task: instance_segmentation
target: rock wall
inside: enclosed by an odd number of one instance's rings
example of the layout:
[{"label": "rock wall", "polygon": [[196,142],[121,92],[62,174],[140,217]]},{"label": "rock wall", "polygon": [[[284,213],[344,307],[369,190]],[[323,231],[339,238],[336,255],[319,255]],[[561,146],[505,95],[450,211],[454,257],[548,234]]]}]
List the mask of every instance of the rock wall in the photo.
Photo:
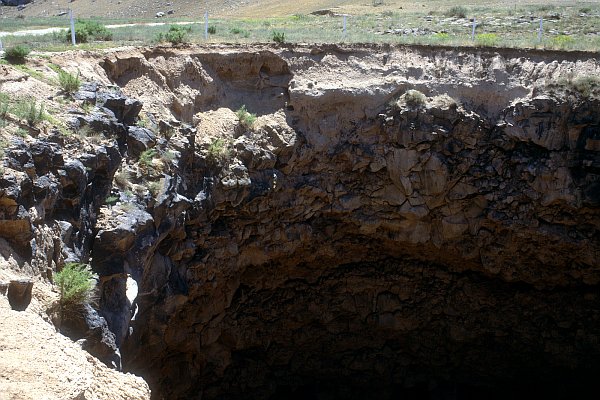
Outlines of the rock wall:
[{"label": "rock wall", "polygon": [[[122,352],[124,367],[149,379],[155,399],[268,398],[393,398],[404,395],[505,397],[516,390],[555,397],[580,393],[595,384],[590,372],[600,368],[600,299],[597,292],[600,281],[600,127],[598,74],[600,65],[593,54],[405,47],[213,47],[179,49],[161,48],[109,52],[103,56],[88,54],[77,60],[83,77],[118,86],[129,96],[142,101],[142,108],[133,100],[114,101],[90,86],[77,95],[100,108],[88,115],[73,116],[71,124],[113,133],[116,159],[97,182],[86,179],[88,189],[114,199],[96,210],[91,239],[80,240],[82,254],[91,249],[91,264],[100,277],[100,309]],[[243,106],[259,115],[255,124],[242,124],[234,111]],[[53,60],[67,67],[71,60]],[[114,119],[106,119],[108,104]]]},{"label": "rock wall", "polygon": [[[195,151],[168,174],[168,186],[143,221],[132,225],[136,242],[112,254],[129,261],[129,270],[139,284],[138,311],[122,346],[127,366],[149,378],[163,398],[260,398],[317,395],[339,398],[391,397],[422,386],[426,392],[447,385],[462,393],[498,393],[498,388],[533,387],[553,395],[591,384],[585,372],[600,365],[598,298],[599,268],[599,102],[596,95],[575,90],[572,81],[599,73],[598,61],[587,54],[411,48],[379,48],[295,47],[272,50],[252,49],[153,50],[108,56],[103,62],[107,77],[144,102],[153,115],[184,121],[197,127]],[[243,105],[260,116],[252,129],[240,124],[232,111]],[[216,136],[225,138],[225,148],[214,154]],[[144,255],[131,260],[144,247]]]}]

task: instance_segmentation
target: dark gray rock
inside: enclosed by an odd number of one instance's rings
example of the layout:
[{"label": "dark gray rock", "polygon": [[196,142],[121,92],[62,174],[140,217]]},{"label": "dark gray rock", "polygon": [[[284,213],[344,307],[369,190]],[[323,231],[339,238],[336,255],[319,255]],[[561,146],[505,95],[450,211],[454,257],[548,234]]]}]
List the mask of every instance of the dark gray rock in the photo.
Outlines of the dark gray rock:
[{"label": "dark gray rock", "polygon": [[0,0],[0,2],[2,5],[11,6],[22,6],[26,4],[28,4],[32,2],[32,0]]},{"label": "dark gray rock", "polygon": [[148,129],[135,126],[128,127],[127,141],[128,155],[132,157],[137,158],[143,151],[147,150],[152,147],[156,144],[156,136],[152,131]]},{"label": "dark gray rock", "polygon": [[117,91],[111,91],[107,92],[101,92],[97,93],[97,105],[104,107],[112,111],[119,122],[128,125],[133,125],[142,108],[143,104],[138,100],[130,98]]},{"label": "dark gray rock", "polygon": [[107,321],[93,308],[89,304],[85,304],[75,310],[63,310],[63,314],[61,324],[61,332],[72,339],[79,342],[83,349],[99,359],[108,366],[120,370],[121,366],[121,359],[119,351],[115,342],[115,335],[108,328]]}]

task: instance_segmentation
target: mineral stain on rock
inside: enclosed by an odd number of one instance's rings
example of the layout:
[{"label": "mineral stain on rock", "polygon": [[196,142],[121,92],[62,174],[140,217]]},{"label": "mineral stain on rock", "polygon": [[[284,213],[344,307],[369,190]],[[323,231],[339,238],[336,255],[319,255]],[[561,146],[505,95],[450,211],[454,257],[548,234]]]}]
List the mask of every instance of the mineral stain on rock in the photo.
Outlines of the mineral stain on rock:
[{"label": "mineral stain on rock", "polygon": [[[59,159],[55,163],[65,196],[56,198],[87,211],[61,216],[80,232],[63,241],[63,255],[90,253],[93,270],[100,275],[100,309],[120,348],[123,368],[146,377],[156,399],[417,398],[505,398],[516,393],[560,399],[598,389],[592,373],[600,368],[600,208],[599,105],[597,91],[586,97],[561,80],[574,72],[587,77],[600,72],[597,58],[584,54],[490,50],[360,46],[152,49],[115,51],[83,60],[101,83],[84,94],[98,110],[72,118],[74,124],[99,127],[116,140],[81,158],[85,169]],[[0,204],[14,204],[21,180],[16,172]],[[259,117],[250,127],[240,123],[234,112],[243,105]],[[127,96],[103,94],[112,83]],[[117,199],[113,206],[100,205],[109,194]],[[21,153],[10,158],[16,171]]]}]

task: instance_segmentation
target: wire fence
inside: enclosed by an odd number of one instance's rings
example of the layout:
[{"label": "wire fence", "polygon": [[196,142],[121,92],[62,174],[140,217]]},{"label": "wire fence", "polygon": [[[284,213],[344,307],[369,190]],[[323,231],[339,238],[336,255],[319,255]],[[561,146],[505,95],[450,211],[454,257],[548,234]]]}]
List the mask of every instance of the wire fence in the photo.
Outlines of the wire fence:
[{"label": "wire fence", "polygon": [[200,14],[198,19],[185,21],[169,18],[157,18],[153,20],[100,20],[111,32],[110,41],[99,41],[94,36],[81,40],[75,36],[77,17],[67,10],[62,10],[57,17],[18,19],[1,19],[0,38],[4,47],[22,44],[41,50],[66,49],[73,45],[88,47],[106,47],[125,44],[146,45],[157,43],[164,39],[171,26],[177,24],[186,26],[185,41],[193,43],[263,43],[267,42],[312,43],[389,43],[457,46],[485,46],[537,48],[596,51],[600,51],[600,7],[593,9],[556,13],[541,8],[537,11],[510,9],[493,12],[470,13],[460,10],[450,13],[404,14],[391,12],[367,15],[355,15],[326,13],[272,18],[225,18],[205,12]]}]

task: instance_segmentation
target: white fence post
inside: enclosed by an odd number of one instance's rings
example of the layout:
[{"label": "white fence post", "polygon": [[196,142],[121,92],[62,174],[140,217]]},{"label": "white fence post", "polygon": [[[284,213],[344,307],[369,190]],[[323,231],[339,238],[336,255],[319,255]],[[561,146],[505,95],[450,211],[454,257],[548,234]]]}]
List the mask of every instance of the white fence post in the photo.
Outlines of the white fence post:
[{"label": "white fence post", "polygon": [[538,42],[540,42],[541,44],[543,32],[543,17],[540,17],[540,22],[538,34]]},{"label": "white fence post", "polygon": [[473,20],[472,31],[471,39],[474,40],[475,38],[476,23],[476,19],[474,16]]},{"label": "white fence post", "polygon": [[345,13],[343,16],[343,38],[347,37],[346,36],[347,30],[347,16]]},{"label": "white fence post", "polygon": [[208,10],[206,10],[205,13],[204,18],[205,16],[204,27],[204,36],[205,40],[208,40],[208,24],[209,26],[208,17]]},{"label": "white fence post", "polygon": [[70,22],[71,32],[71,37],[72,45],[75,46],[76,44],[75,25],[74,19],[73,12],[70,8],[69,11]]},{"label": "white fence post", "polygon": [[3,49],[3,46],[1,38],[0,39],[0,51],[4,50]]}]

